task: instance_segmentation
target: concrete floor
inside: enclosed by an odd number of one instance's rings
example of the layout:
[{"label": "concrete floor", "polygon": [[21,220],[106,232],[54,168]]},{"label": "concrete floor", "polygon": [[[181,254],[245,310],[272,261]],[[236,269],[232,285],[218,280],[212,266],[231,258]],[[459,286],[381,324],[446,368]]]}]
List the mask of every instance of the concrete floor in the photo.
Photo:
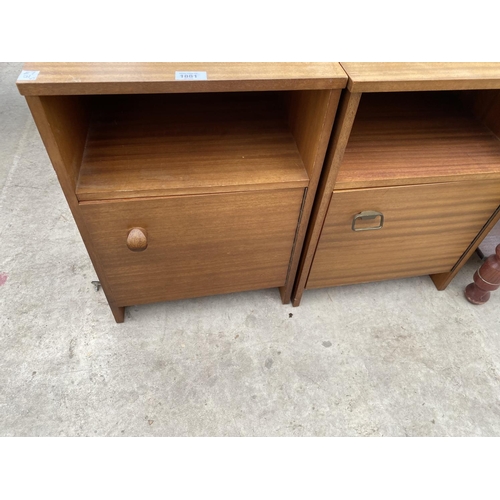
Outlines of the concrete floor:
[{"label": "concrete floor", "polygon": [[1,64],[0,75],[0,436],[499,436],[500,432],[500,291],[485,306],[473,307],[463,298],[463,290],[481,261],[474,256],[445,292],[437,292],[429,277],[425,277],[305,292],[301,307],[282,306],[276,289],[127,308],[125,324],[115,324],[102,292],[95,292],[90,282],[96,277],[25,102],[14,86],[21,64]]}]

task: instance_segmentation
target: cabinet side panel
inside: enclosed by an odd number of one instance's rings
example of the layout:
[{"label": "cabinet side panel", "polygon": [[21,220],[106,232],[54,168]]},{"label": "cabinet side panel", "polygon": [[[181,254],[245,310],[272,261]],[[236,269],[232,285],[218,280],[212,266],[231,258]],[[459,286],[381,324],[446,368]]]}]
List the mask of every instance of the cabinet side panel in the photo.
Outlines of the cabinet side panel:
[{"label": "cabinet side panel", "polygon": [[437,289],[443,291],[448,286],[474,252],[487,236],[492,229],[500,222],[500,205],[478,234],[471,244],[460,258],[455,264],[452,270],[444,273],[432,274],[431,277]]},{"label": "cabinet side panel", "polygon": [[[103,270],[95,254],[90,237],[83,220],[74,189],[77,171],[84,145],[84,137],[79,132],[85,131],[85,124],[72,124],[71,114],[68,106],[66,114],[59,106],[51,108],[47,99],[35,96],[30,96],[26,99],[39,132],[57,176],[70,209],[77,225],[87,250],[95,269],[114,316],[117,322],[123,322],[123,309],[116,306]],[[63,126],[67,124],[67,130]]]},{"label": "cabinet side panel", "polygon": [[481,91],[470,91],[457,93],[463,104],[485,125],[500,139],[500,90],[483,90]]},{"label": "cabinet side panel", "polygon": [[340,91],[333,92],[329,90],[322,91],[298,91],[289,93],[288,108],[288,116],[290,129],[295,140],[310,179],[315,176],[316,169],[322,167],[318,163],[324,159],[318,157],[319,149],[323,147],[326,149],[324,142],[324,136],[330,134],[333,121],[326,124],[329,102],[334,93],[338,101]]},{"label": "cabinet side panel", "polygon": [[[87,107],[88,102],[87,98],[79,96],[42,96],[39,101],[44,110],[47,122],[54,139],[57,143],[62,162],[61,166],[64,171],[64,176],[69,183],[72,190],[75,191],[84,150],[89,124],[89,113]],[[59,178],[62,173],[56,169]],[[28,105],[31,99],[28,97]]]},{"label": "cabinet side panel", "polygon": [[294,306],[298,306],[302,296],[321,232],[338,171],[344,155],[361,97],[361,94],[344,91],[340,103],[338,115],[335,121],[318,189],[316,194],[299,264],[297,276],[292,294],[292,302]]},{"label": "cabinet side panel", "polygon": [[280,290],[282,301],[286,304],[290,302],[305,237],[330,137],[341,93],[340,89],[333,91],[306,91],[294,92],[290,94],[288,103],[289,125],[295,140],[307,172],[309,176],[309,185],[306,191],[298,226],[286,284]]}]

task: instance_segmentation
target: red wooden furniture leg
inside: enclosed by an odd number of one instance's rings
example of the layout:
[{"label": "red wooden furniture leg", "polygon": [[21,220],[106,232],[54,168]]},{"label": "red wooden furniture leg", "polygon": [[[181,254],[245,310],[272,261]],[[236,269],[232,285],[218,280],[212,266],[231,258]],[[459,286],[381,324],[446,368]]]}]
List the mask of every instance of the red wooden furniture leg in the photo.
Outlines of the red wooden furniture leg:
[{"label": "red wooden furniture leg", "polygon": [[468,285],[465,290],[465,295],[469,302],[478,305],[483,304],[489,300],[490,296],[490,292],[500,288],[500,244],[496,248],[495,253],[488,258],[474,275],[474,282]]}]

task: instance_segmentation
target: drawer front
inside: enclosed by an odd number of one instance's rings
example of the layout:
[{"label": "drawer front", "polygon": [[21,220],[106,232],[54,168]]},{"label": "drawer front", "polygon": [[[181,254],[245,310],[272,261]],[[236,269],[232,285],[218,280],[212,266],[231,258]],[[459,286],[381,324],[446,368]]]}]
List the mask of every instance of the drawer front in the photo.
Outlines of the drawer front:
[{"label": "drawer front", "polygon": [[[450,271],[456,262],[495,210],[500,205],[500,181],[463,182],[340,191],[334,191],[306,287],[315,288],[430,274]],[[358,230],[379,226],[381,220],[380,215],[368,220],[356,219],[355,232],[352,227],[354,216],[365,211],[375,211],[384,214],[383,228],[363,231]]]},{"label": "drawer front", "polygon": [[[117,202],[89,202],[80,204],[86,225],[91,235],[91,243],[107,277],[113,301],[118,305],[127,305],[281,286],[285,284],[294,239],[304,192],[303,188],[286,190],[130,200]],[[126,245],[129,238],[128,244],[138,250],[147,245],[144,251],[133,251]],[[132,235],[128,236],[132,228],[141,228]]]}]

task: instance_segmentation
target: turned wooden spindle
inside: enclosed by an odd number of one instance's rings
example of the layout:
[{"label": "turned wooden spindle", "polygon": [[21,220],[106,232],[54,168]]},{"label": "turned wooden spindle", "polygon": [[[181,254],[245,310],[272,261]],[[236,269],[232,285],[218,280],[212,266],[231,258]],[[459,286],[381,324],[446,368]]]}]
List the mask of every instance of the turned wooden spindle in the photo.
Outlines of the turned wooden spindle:
[{"label": "turned wooden spindle", "polygon": [[496,248],[495,253],[488,258],[474,275],[474,282],[468,285],[465,290],[465,295],[469,302],[478,305],[486,303],[490,297],[490,292],[500,288],[500,243]]},{"label": "turned wooden spindle", "polygon": [[131,251],[138,252],[143,251],[147,248],[148,244],[147,238],[147,234],[145,230],[141,228],[134,228],[129,231],[126,242],[128,247]]}]

